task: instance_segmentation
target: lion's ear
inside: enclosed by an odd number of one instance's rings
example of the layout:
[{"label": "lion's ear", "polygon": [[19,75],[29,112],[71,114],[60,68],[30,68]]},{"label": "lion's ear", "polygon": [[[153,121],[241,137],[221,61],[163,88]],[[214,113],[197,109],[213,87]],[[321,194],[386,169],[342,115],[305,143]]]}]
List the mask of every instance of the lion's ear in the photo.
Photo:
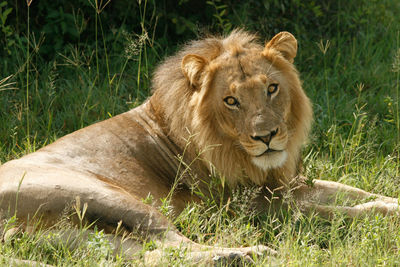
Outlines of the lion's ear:
[{"label": "lion's ear", "polygon": [[266,44],[266,49],[270,49],[272,48],[278,51],[292,64],[297,53],[297,41],[296,39],[291,33],[287,32],[281,32],[277,34]]},{"label": "lion's ear", "polygon": [[189,55],[184,56],[181,63],[181,66],[183,73],[188,80],[192,86],[197,87],[200,85],[200,80],[201,74],[203,70],[207,63],[206,59],[200,56],[192,54],[187,54]]}]

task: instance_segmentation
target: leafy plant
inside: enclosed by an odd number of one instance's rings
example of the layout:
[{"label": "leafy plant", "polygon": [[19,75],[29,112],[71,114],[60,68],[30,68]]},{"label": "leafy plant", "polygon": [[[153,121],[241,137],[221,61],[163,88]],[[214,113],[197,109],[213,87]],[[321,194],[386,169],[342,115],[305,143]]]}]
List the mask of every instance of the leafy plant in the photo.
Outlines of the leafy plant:
[{"label": "leafy plant", "polygon": [[1,44],[2,42],[4,48],[8,54],[12,54],[11,53],[10,47],[15,44],[15,40],[12,38],[13,34],[13,30],[10,24],[7,24],[7,19],[11,13],[12,13],[13,9],[12,7],[8,7],[8,5],[7,1],[3,1],[5,2],[0,2],[0,27],[2,34],[3,32],[3,37],[0,43]]},{"label": "leafy plant", "polygon": [[207,4],[211,6],[215,9],[215,13],[213,15],[216,20],[217,29],[225,33],[228,33],[232,28],[232,24],[228,18],[227,17],[228,9],[228,5],[224,4],[223,4],[221,0],[214,0],[210,1],[207,1]]}]

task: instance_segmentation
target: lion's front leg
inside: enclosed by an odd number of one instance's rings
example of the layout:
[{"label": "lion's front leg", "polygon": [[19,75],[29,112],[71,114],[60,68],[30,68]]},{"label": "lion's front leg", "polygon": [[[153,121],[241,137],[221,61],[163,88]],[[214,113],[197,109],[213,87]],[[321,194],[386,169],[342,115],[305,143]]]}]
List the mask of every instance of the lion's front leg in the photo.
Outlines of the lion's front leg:
[{"label": "lion's front leg", "polygon": [[304,212],[316,212],[322,216],[328,218],[336,211],[342,212],[352,217],[374,213],[380,213],[385,215],[400,214],[400,207],[398,199],[384,196],[367,192],[363,190],[336,182],[320,180],[313,180],[313,185],[308,185],[303,183],[292,189],[292,191],[296,205]]}]

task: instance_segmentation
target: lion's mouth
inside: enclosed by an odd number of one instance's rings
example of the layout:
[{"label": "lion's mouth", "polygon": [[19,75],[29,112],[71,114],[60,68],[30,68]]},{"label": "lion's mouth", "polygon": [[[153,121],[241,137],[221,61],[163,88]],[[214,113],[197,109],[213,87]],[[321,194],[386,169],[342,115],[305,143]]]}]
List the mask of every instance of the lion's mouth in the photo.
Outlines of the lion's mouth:
[{"label": "lion's mouth", "polygon": [[260,157],[267,154],[281,152],[284,150],[277,150],[269,148],[268,149],[264,151],[264,152],[259,155],[255,156],[256,157]]}]

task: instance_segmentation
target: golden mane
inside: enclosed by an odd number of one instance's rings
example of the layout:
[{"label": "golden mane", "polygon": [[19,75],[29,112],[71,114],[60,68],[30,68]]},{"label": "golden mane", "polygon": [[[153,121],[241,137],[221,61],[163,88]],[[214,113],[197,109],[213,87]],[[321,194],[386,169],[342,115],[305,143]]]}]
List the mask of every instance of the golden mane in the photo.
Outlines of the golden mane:
[{"label": "golden mane", "polygon": [[[294,65],[285,58],[286,54],[271,45],[272,41],[265,46],[261,45],[257,36],[242,30],[235,30],[226,37],[211,37],[201,40],[190,42],[176,55],[168,58],[156,69],[153,79],[153,87],[154,93],[150,100],[156,113],[163,122],[170,137],[180,148],[185,147],[185,138],[188,138],[189,133],[193,134],[194,148],[191,152],[193,156],[200,151],[207,150],[201,157],[210,164],[204,164],[209,167],[214,166],[217,172],[224,177],[229,184],[253,182],[258,185],[268,185],[274,187],[287,183],[298,174],[299,160],[302,146],[307,138],[312,120],[312,111],[310,102],[303,91],[297,70]],[[289,117],[287,121],[289,136],[287,148],[288,156],[284,165],[278,168],[263,170],[254,165],[251,161],[251,157],[240,148],[236,140],[228,138],[220,134],[219,128],[223,126],[219,118],[221,114],[216,114],[211,107],[216,100],[206,95],[213,85],[214,74],[219,66],[208,64],[202,77],[196,77],[202,80],[202,88],[197,84],[191,84],[182,71],[182,61],[186,55],[198,55],[209,63],[220,56],[227,53],[233,56],[255,50],[258,51],[276,68],[283,74],[290,88],[290,106]],[[200,90],[204,90],[201,97],[193,100],[194,93]]]}]

